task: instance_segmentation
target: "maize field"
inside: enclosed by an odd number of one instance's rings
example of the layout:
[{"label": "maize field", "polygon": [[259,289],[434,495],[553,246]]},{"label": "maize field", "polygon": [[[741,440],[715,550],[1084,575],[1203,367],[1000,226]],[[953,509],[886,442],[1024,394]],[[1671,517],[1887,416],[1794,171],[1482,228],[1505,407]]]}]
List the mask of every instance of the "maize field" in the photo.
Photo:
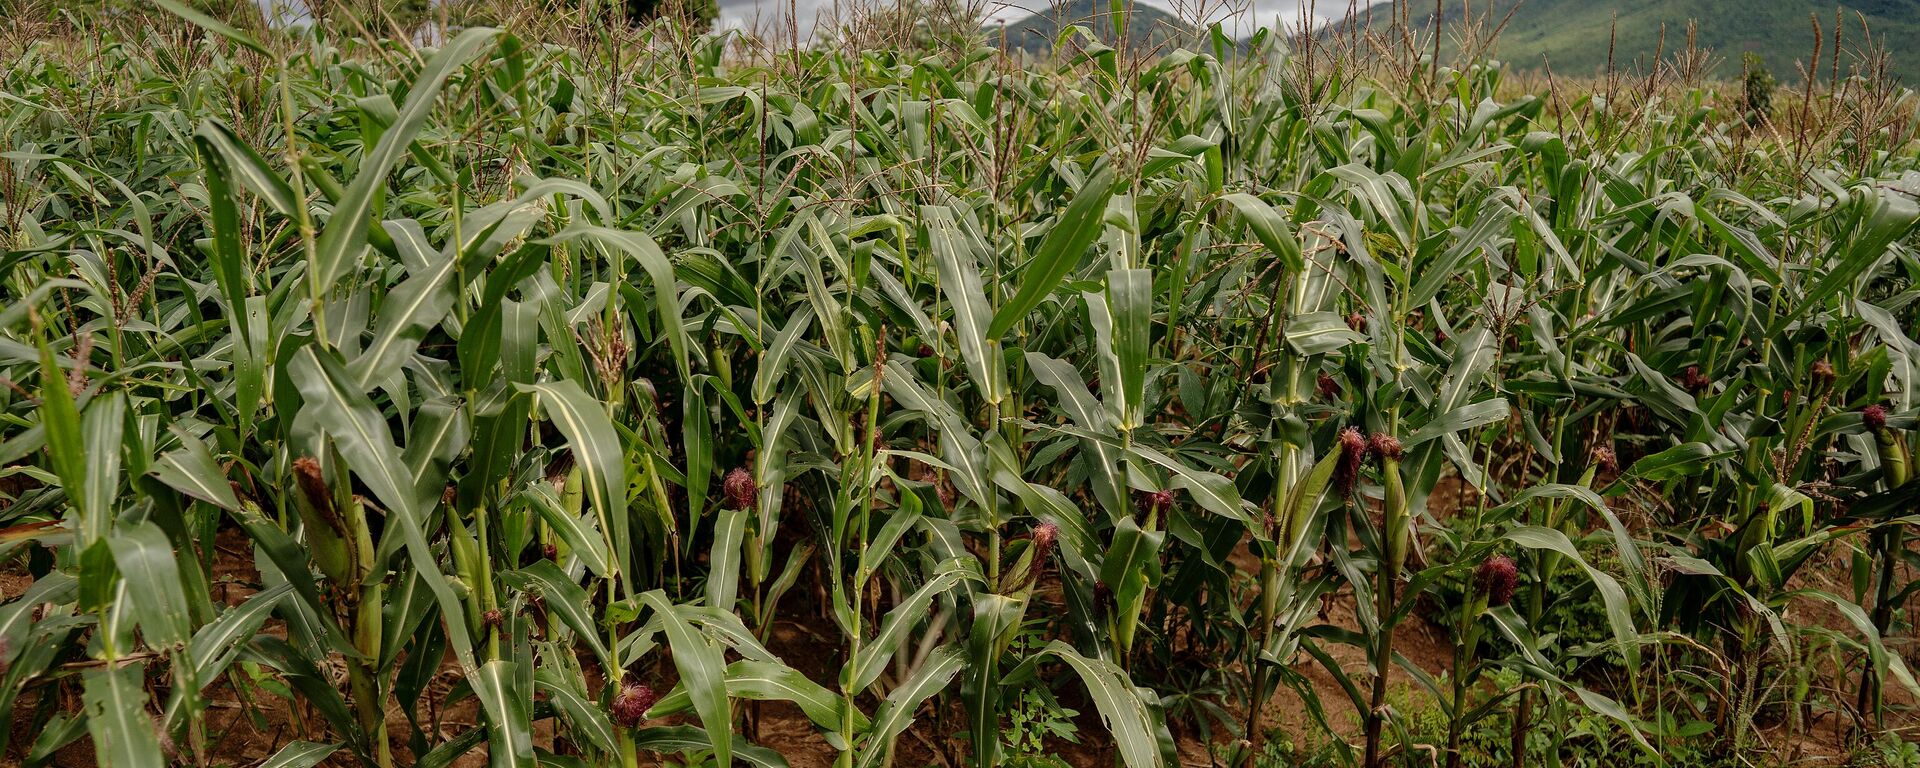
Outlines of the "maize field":
[{"label": "maize field", "polygon": [[1005,54],[983,39],[922,46],[751,48],[737,34],[544,26],[510,15],[415,39],[348,29],[240,29],[170,0],[132,16],[69,14],[0,40],[0,722],[0,762],[34,766],[710,766],[878,768],[1919,765],[1914,596],[1920,585],[1914,432],[1920,425],[1920,150],[1913,93],[1841,67],[1783,81],[1767,113],[1742,112],[1740,84],[1689,78],[1681,58],[1586,78],[1544,78],[1484,57],[1440,57],[1432,40],[1229,39],[1218,31],[1175,50],[1115,50],[1080,28],[1049,58]]}]

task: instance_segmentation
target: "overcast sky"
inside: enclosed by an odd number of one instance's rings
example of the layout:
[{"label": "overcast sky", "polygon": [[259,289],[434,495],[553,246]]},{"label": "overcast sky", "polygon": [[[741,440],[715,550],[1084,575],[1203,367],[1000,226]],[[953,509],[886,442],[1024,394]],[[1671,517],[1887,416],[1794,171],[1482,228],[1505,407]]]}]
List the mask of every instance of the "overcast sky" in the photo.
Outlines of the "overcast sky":
[{"label": "overcast sky", "polygon": [[[1297,26],[1309,7],[1322,22],[1346,14],[1350,0],[1132,0],[1144,5],[1150,5],[1185,18],[1201,17],[1208,21],[1221,21],[1225,30],[1236,37],[1250,34],[1259,27]],[[887,2],[891,0],[719,0],[722,25],[735,27],[766,26],[784,19],[791,5],[804,30],[823,16],[845,11],[849,4]],[[1049,9],[1048,0],[970,0],[983,4],[988,18],[1009,21]]]},{"label": "overcast sky", "polygon": [[[1183,19],[1199,18],[1207,22],[1220,21],[1228,34],[1243,38],[1259,28],[1298,27],[1309,12],[1318,24],[1343,16],[1355,3],[1361,6],[1381,0],[1127,0],[1165,10]],[[898,2],[894,0],[719,0],[721,26],[737,28],[754,27],[765,29],[781,24],[791,6],[800,22],[803,36],[812,37],[809,31],[824,16],[847,13],[850,5]],[[958,0],[979,5],[988,21],[1011,21],[1049,10],[1051,0]],[[306,0],[254,0],[270,17],[278,13],[283,23],[299,23],[305,14]],[[1103,5],[1108,0],[1095,0]]]}]

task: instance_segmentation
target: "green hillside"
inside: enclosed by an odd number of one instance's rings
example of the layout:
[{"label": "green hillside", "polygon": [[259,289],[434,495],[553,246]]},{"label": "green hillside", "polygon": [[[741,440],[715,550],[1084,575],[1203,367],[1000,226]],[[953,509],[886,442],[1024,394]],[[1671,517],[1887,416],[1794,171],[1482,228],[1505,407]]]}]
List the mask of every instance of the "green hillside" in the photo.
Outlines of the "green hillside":
[{"label": "green hillside", "polygon": [[[1515,11],[1515,0],[1477,0],[1470,5],[1476,16],[1486,12],[1497,18],[1512,10],[1512,19],[1494,47],[1496,56],[1517,66],[1536,67],[1547,61],[1557,73],[1586,76],[1603,70],[1609,60],[1610,29],[1618,19],[1614,61],[1626,64],[1653,56],[1665,25],[1667,50],[1684,45],[1687,21],[1698,21],[1698,44],[1714,53],[1720,75],[1737,75],[1743,52],[1758,53],[1782,81],[1799,80],[1798,63],[1812,56],[1814,35],[1810,19],[1817,16],[1830,42],[1836,9],[1845,15],[1844,48],[1852,50],[1863,40],[1862,19],[1876,41],[1883,41],[1895,54],[1890,61],[1894,73],[1907,83],[1920,82],[1920,57],[1905,54],[1906,43],[1920,35],[1920,0],[1611,0],[1524,0]],[[1379,28],[1397,15],[1397,2],[1410,2],[1415,26],[1425,27],[1433,17],[1433,0],[1398,0],[1373,7],[1373,24]],[[1447,21],[1452,24],[1461,6],[1460,0],[1446,0]],[[1830,65],[1830,43],[1821,57]]]},{"label": "green hillside", "polygon": [[[1065,0],[1031,15],[1004,25],[1005,45],[1009,50],[1021,50],[1035,54],[1044,54],[1050,50],[1062,31],[1073,25],[1085,25],[1109,45],[1115,45],[1111,6],[1106,0]],[[1131,15],[1127,20],[1127,34],[1130,48],[1139,51],[1189,44],[1198,37],[1193,26],[1168,13],[1142,3],[1128,3]],[[993,24],[985,29],[992,44],[1001,45],[1003,25]]]}]

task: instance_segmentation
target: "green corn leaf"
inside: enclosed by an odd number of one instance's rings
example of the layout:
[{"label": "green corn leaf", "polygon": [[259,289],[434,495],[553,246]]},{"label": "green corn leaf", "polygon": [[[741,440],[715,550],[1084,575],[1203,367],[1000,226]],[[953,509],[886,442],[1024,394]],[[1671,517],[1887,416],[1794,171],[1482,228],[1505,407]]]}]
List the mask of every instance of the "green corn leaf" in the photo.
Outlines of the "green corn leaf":
[{"label": "green corn leaf", "polygon": [[738,590],[743,542],[747,522],[753,513],[750,508],[723,509],[716,518],[713,543],[709,550],[710,566],[707,587],[707,603],[712,606],[730,608],[735,604]]},{"label": "green corn leaf", "polygon": [[1658,482],[1676,477],[1696,474],[1702,471],[1714,461],[1724,458],[1729,454],[1717,453],[1707,444],[1694,442],[1686,443],[1643,457],[1634,463],[1627,471],[1627,476]]},{"label": "green corn leaf", "polygon": [[393,577],[398,583],[389,583],[384,594],[385,604],[383,608],[381,650],[375,666],[380,669],[392,669],[402,650],[417,649],[419,644],[409,641],[421,632],[421,627],[436,607],[435,597],[418,574],[406,570]]},{"label": "green corn leaf", "polygon": [[544,384],[518,385],[518,390],[535,394],[548,417],[568,439],[592,505],[599,518],[600,530],[608,532],[618,574],[632,573],[628,560],[629,544],[627,504],[626,459],[617,435],[603,407],[571,380],[560,380]]},{"label": "green corn leaf", "polygon": [[923,208],[927,239],[940,274],[941,290],[952,308],[954,330],[960,352],[976,385],[988,403],[999,403],[1004,391],[1004,376],[996,345],[987,334],[992,315],[984,291],[977,258],[950,210],[942,206],[927,206]]},{"label": "green corn leaf", "polygon": [[181,447],[160,457],[150,468],[149,473],[166,485],[190,497],[212,504],[229,511],[238,511],[240,503],[204,442],[175,427],[172,432],[180,441]]},{"label": "green corn leaf", "polygon": [[[235,135],[231,127],[217,119],[209,119],[202,122],[196,130],[195,139],[203,151],[203,160],[208,163],[209,176],[219,173],[227,183],[226,191],[231,199],[232,190],[230,182],[236,179],[254,193],[262,198],[280,215],[292,217],[298,212],[299,203],[290,186],[284,178],[272,170],[265,159]],[[245,254],[235,251],[236,258]]]},{"label": "green corn leaf", "polygon": [[715,764],[720,768],[731,765],[732,741],[726,684],[726,669],[720,649],[692,627],[678,609],[659,591],[642,594],[640,600],[657,612],[663,623],[681,680],[693,703],[693,707],[711,740]]},{"label": "green corn leaf", "polygon": [[240,30],[174,0],[151,0],[159,7],[211,32],[249,49],[265,57],[271,58],[272,54],[260,43]]},{"label": "green corn leaf", "polygon": [[691,526],[706,516],[707,494],[713,473],[713,435],[712,416],[705,396],[704,377],[695,380],[682,391],[682,450],[685,457],[685,476],[686,516]]},{"label": "green corn leaf", "polygon": [[872,768],[877,765],[884,765],[890,759],[895,739],[910,727],[921,704],[945,690],[955,675],[966,667],[966,655],[956,645],[946,645],[935,649],[907,680],[890,692],[876,714],[872,729],[858,758],[858,768]]},{"label": "green corn leaf", "polygon": [[146,696],[141,665],[107,665],[88,670],[83,675],[83,698],[88,728],[99,764],[111,768],[161,768],[165,763],[152,718],[145,709]]},{"label": "green corn leaf", "polygon": [[1119,390],[1123,429],[1130,431],[1142,425],[1147,367],[1151,343],[1153,300],[1152,272],[1145,269],[1126,269],[1109,271],[1107,295],[1115,320],[1112,356],[1117,360],[1120,384]]},{"label": "green corn leaf", "polygon": [[[727,669],[726,688],[728,695],[734,698],[761,701],[785,701],[793,703],[820,729],[832,733],[844,727],[848,722],[844,699],[795,670],[782,664],[749,660],[733,662]],[[691,707],[691,696],[685,688],[678,687],[658,702],[649,712],[650,717],[667,717]],[[866,716],[856,711],[851,713],[855,732],[864,731],[869,725]]]},{"label": "green corn leaf", "polygon": [[1170,471],[1174,476],[1173,487],[1186,490],[1195,501],[1208,511],[1245,523],[1252,522],[1243,500],[1231,480],[1214,473],[1196,470],[1150,447],[1136,444],[1127,448],[1127,453]]},{"label": "green corn leaf", "polygon": [[1015,295],[995,311],[984,336],[989,339],[999,340],[1018,322],[1038,307],[1078,265],[1103,228],[1103,215],[1113,191],[1114,181],[1111,166],[1103,167],[1084,183],[1044,237],[1025,267],[1021,284]]},{"label": "green corn leaf", "polygon": [[673,266],[655,241],[644,233],[611,229],[603,227],[575,225],[544,241],[545,245],[556,246],[576,242],[594,243],[622,256],[633,258],[647,273],[653,289],[657,317],[671,347],[678,369],[683,376],[692,374],[688,358],[689,343],[681,315],[681,304]]},{"label": "green corn leaf", "polygon": [[279,672],[282,680],[317,712],[336,733],[348,743],[349,748],[362,755],[368,754],[365,735],[356,725],[352,711],[334,684],[334,679],[318,667],[310,658],[287,642],[272,636],[261,636],[249,645],[241,657],[242,663],[259,664]]},{"label": "green corn leaf", "polygon": [[[713,743],[706,731],[695,726],[661,726],[638,729],[633,734],[633,741],[637,748],[650,752],[679,753],[713,750]],[[775,750],[741,743],[735,751],[743,762],[755,768],[788,768],[788,762]]]},{"label": "green corn leaf", "polygon": [[585,641],[604,666],[612,663],[608,650],[600,634],[602,630],[592,611],[587,592],[550,560],[541,560],[524,569],[504,573],[503,577],[509,584],[525,591],[538,593],[545,599],[548,609],[554,612],[581,640]]},{"label": "green corn leaf", "polygon": [[1070,499],[1055,489],[1021,480],[1009,469],[1002,467],[996,469],[994,480],[1000,487],[1018,495],[1027,506],[1027,511],[1041,522],[1055,525],[1058,530],[1059,553],[1069,568],[1091,582],[1096,579],[1104,560],[1104,554],[1094,534],[1092,523]]},{"label": "green corn leaf", "polygon": [[389,231],[402,232],[394,240],[402,253],[414,253],[421,262],[418,269],[411,269],[408,277],[393,287],[379,305],[378,320],[372,339],[348,365],[349,373],[364,390],[375,384],[375,377],[388,374],[411,355],[425,336],[453,307],[457,295],[453,283],[457,259],[443,256],[424,247],[424,243],[404,235],[405,230],[394,226],[396,222],[388,222]]},{"label": "green corn leaf", "polygon": [[309,345],[298,350],[287,366],[307,409],[312,409],[318,421],[334,440],[349,467],[386,507],[391,521],[397,522],[413,565],[436,596],[444,617],[454,617],[445,623],[455,651],[467,669],[475,668],[471,640],[465,622],[459,620],[465,609],[439,565],[424,533],[415,480],[404,475],[405,466],[380,413],[354,384],[336,354]]},{"label": "green corn leaf", "polygon": [[26,641],[35,622],[35,606],[49,603],[60,604],[72,602],[78,592],[78,580],[71,575],[58,571],[54,571],[34,581],[17,599],[0,606],[0,642],[4,643],[5,650],[0,652],[0,660],[12,664],[26,652]]},{"label": "green corn leaf", "polygon": [[804,283],[808,304],[822,327],[821,341],[835,359],[845,367],[853,367],[852,336],[839,298],[828,282],[826,267],[842,265],[839,252],[814,213],[808,212],[795,217],[792,223],[784,228],[776,245],[776,253],[797,269]]},{"label": "green corn leaf", "polygon": [[373,492],[377,499],[394,511],[412,515],[419,505],[414,480],[405,473],[405,464],[381,413],[357,388],[334,352],[309,345],[300,349],[288,364],[286,373],[296,381],[306,407],[312,409],[323,429],[337,440],[350,468]]},{"label": "green corn leaf", "polygon": [[1889,246],[1913,230],[1920,221],[1920,202],[1906,194],[1888,191],[1875,191],[1859,204],[1864,207],[1852,240],[1840,254],[1837,261],[1790,311],[1782,314],[1768,330],[1768,336],[1778,335],[1788,323],[1823,305],[1827,300],[1853,285],[1859,276],[1886,257]]},{"label": "green corn leaf", "polygon": [[549,483],[534,483],[523,489],[520,495],[537,511],[542,521],[567,544],[569,554],[580,559],[590,572],[604,578],[612,576],[614,572],[610,564],[611,555],[604,534],[592,526],[584,516],[576,516],[562,509],[560,496]]},{"label": "green corn leaf", "polygon": [[1505,538],[1526,548],[1556,552],[1585,571],[1601,596],[1607,620],[1619,649],[1627,661],[1627,669],[1631,676],[1638,668],[1639,634],[1634,628],[1626,593],[1613,577],[1589,564],[1563,533],[1556,530],[1530,526],[1522,526],[1509,531]]},{"label": "green corn leaf", "polygon": [[50,348],[43,341],[39,348],[41,365],[40,418],[51,463],[62,487],[68,490],[70,500],[80,512],[77,528],[83,548],[90,545],[104,533],[109,522],[92,513],[86,501],[88,467],[86,439],[79,410],[69,388],[65,371],[57,364]]},{"label": "green corn leaf", "polygon": [[1019,626],[1026,607],[1026,601],[1000,594],[984,593],[975,595],[973,602],[973,620],[966,638],[968,675],[962,691],[966,708],[969,739],[977,758],[985,764],[997,762],[1001,747],[998,730],[1003,694],[1000,688],[1000,658],[1012,634]]},{"label": "green corn leaf", "polygon": [[735,652],[746,659],[771,663],[781,663],[780,659],[767,650],[735,613],[706,606],[682,605],[677,607],[686,620],[697,625],[707,634],[725,644]]},{"label": "green corn leaf", "polygon": [[[1110,415],[1093,396],[1074,368],[1063,361],[1035,352],[1027,352],[1026,359],[1035,379],[1053,389],[1060,404],[1083,429],[1104,435],[1113,434]],[[1086,438],[1080,442],[1091,455],[1087,459],[1094,469],[1092,480],[1096,497],[1113,518],[1132,514],[1126,495],[1126,484],[1119,461],[1120,451],[1105,440]]]},{"label": "green corn leaf", "polygon": [[312,768],[324,761],[340,749],[341,743],[323,743],[303,741],[294,741],[282,748],[266,761],[260,764],[260,768]]},{"label": "green corn leaf", "polygon": [[1870,662],[1883,678],[1889,676],[1900,683],[1911,693],[1920,694],[1920,685],[1899,653],[1889,652],[1879,631],[1868,613],[1858,605],[1821,590],[1803,589],[1789,593],[1823,601],[1834,607],[1863,637]]},{"label": "green corn leaf", "polygon": [[1160,747],[1158,733],[1162,728],[1143,696],[1152,695],[1135,688],[1122,670],[1107,660],[1084,658],[1070,646],[1056,640],[1047,647],[1045,652],[1066,662],[1079,676],[1096,705],[1104,724],[1112,735],[1123,763],[1130,768],[1158,768],[1165,764]]},{"label": "green corn leaf", "polygon": [[884,672],[910,631],[926,617],[934,598],[966,581],[983,581],[975,565],[959,560],[951,560],[938,567],[936,575],[896,605],[881,621],[879,632],[867,643],[863,643],[861,656],[849,675],[841,676],[852,681],[851,691],[865,691]]},{"label": "green corn leaf", "polygon": [[495,660],[482,665],[470,678],[476,698],[480,701],[488,719],[487,729],[491,764],[503,768],[531,768],[536,765],[533,750],[530,706],[533,691],[519,689],[517,685],[516,663],[508,661]]},{"label": "green corn leaf", "polygon": [[1131,519],[1123,519],[1115,528],[1112,545],[1104,556],[1101,579],[1113,588],[1116,600],[1125,602],[1138,599],[1145,589],[1158,583],[1161,577],[1160,550],[1164,540],[1164,532],[1143,530]]},{"label": "green corn leaf", "polygon": [[553,704],[557,713],[567,722],[569,734],[576,737],[584,736],[586,741],[602,751],[611,754],[617,749],[613,727],[603,710],[586,699],[569,684],[560,680],[557,671],[552,669],[540,669],[535,672],[535,690]]},{"label": "green corn leaf", "polygon": [[321,286],[332,286],[345,275],[368,242],[368,228],[379,193],[387,186],[389,174],[403,153],[407,152],[429,117],[447,80],[492,41],[499,30],[476,27],[465,29],[436,51],[424,65],[408,89],[406,100],[397,117],[362,160],[353,180],[335,206],[333,214],[315,244],[314,264],[308,267],[316,273],[313,279]]},{"label": "green corn leaf", "polygon": [[763,581],[773,556],[772,550],[782,508],[788,470],[789,430],[795,421],[799,396],[796,390],[790,390],[776,398],[771,416],[763,423],[760,444],[755,454],[753,471],[758,487],[755,507],[757,514],[754,530],[759,533],[760,549],[758,557],[748,558],[748,567],[754,570],[753,579]]},{"label": "green corn leaf", "polygon": [[[1590,710],[1621,723],[1630,737],[1648,754],[1657,754],[1643,733],[1644,727],[1629,711],[1611,698],[1559,679],[1550,672],[1550,666],[1535,652],[1527,650],[1534,663],[1530,673],[1545,677],[1548,681],[1567,688]],[[1508,605],[1488,610],[1486,615],[1496,628],[1519,648],[1532,649],[1539,646],[1524,622]]]},{"label": "green corn leaf", "polygon": [[[102,392],[91,400],[82,414],[81,424],[86,466],[83,485],[77,487],[79,494],[80,519],[91,527],[90,531],[83,532],[82,541],[94,541],[106,534],[114,516],[113,502],[119,494],[122,475],[122,440],[126,417],[127,401],[125,393],[117,392]],[[70,499],[77,486],[68,485]]]},{"label": "green corn leaf", "polygon": [[[227,316],[241,320],[233,325],[235,355],[245,355],[250,349],[248,323],[244,321],[247,298],[253,291],[241,243],[239,215],[230,179],[232,174],[226,157],[213,142],[213,136],[196,134],[203,161],[207,167],[206,179],[212,215],[214,276],[227,302]],[[203,127],[200,134],[217,134],[215,130]],[[241,412],[252,413],[252,408],[242,403]]]},{"label": "green corn leaf", "polygon": [[466,410],[460,401],[449,395],[425,401],[414,411],[402,457],[407,475],[412,477],[418,498],[431,499],[445,487],[448,468],[469,443],[469,426]]},{"label": "green corn leaf", "polygon": [[1637,375],[1629,381],[1628,389],[1635,394],[1640,402],[1661,417],[1673,423],[1684,424],[1700,412],[1700,405],[1693,396],[1669,381],[1667,377],[1654,369],[1636,354],[1628,353],[1625,358]]},{"label": "green corn leaf", "polygon": [[435,747],[417,761],[414,768],[447,768],[454,765],[462,757],[488,739],[488,728],[476,727],[467,730]]},{"label": "green corn leaf", "polygon": [[194,671],[194,679],[208,685],[217,678],[238,654],[240,646],[252,639],[280,602],[292,592],[292,584],[284,583],[255,594],[239,605],[229,609],[216,620],[205,625],[196,632],[188,646]]},{"label": "green corn leaf", "polygon": [[1280,260],[1282,267],[1290,272],[1298,273],[1303,267],[1304,262],[1299,242],[1291,231],[1284,217],[1262,200],[1247,193],[1230,193],[1222,196],[1222,200],[1235,210],[1247,224],[1261,244]]},{"label": "green corn leaf", "polygon": [[189,613],[173,547],[159,527],[150,522],[122,527],[107,539],[116,564],[125,581],[132,603],[121,607],[134,611],[146,643],[157,648],[170,649],[185,646],[189,636]]},{"label": "green corn leaf", "polygon": [[[271,565],[271,569],[262,566],[262,570],[277,570],[307,609],[316,615],[323,604],[306,551],[275,523],[263,517],[254,505],[248,504],[229,511],[229,516],[249,537]],[[321,622],[322,631],[333,648],[344,649],[352,647],[335,622]]]},{"label": "green corn leaf", "polygon": [[773,400],[795,348],[812,324],[813,313],[810,307],[803,305],[797,309],[769,346],[757,369],[751,387],[752,397],[755,403],[766,404]]},{"label": "green corn leaf", "polygon": [[1308,312],[1291,317],[1286,328],[1286,340],[1295,353],[1303,357],[1335,353],[1353,344],[1366,343],[1367,337],[1349,327],[1344,317],[1332,312]]},{"label": "green corn leaf", "polygon": [[1498,357],[1492,334],[1485,326],[1477,326],[1453,339],[1453,359],[1445,380],[1440,389],[1440,395],[1431,408],[1434,412],[1444,414],[1453,412],[1466,406],[1476,392],[1482,391],[1483,378]]},{"label": "green corn leaf", "polygon": [[1124,387],[1113,388],[1110,382],[1120,382],[1123,376],[1111,303],[1108,294],[1088,291],[1081,294],[1092,330],[1092,341],[1100,382],[1106,382],[1101,391],[1102,403],[1116,429],[1128,423],[1128,417]]},{"label": "green corn leaf", "polygon": [[1313,465],[1304,479],[1289,489],[1280,523],[1284,533],[1282,562],[1298,564],[1298,556],[1318,546],[1304,533],[1312,528],[1320,510],[1333,490],[1332,480],[1342,456],[1337,447],[1330,450]]},{"label": "green corn leaf", "polygon": [[1439,414],[1408,436],[1403,444],[1408,448],[1440,437],[1504,421],[1511,415],[1512,410],[1505,398],[1495,398],[1462,406]]},{"label": "green corn leaf", "polygon": [[887,516],[877,533],[870,534],[868,545],[860,553],[855,572],[855,583],[866,581],[881,570],[883,563],[897,556],[900,539],[912,528],[916,527],[923,515],[924,501],[918,494],[904,494],[899,497],[899,509]]}]

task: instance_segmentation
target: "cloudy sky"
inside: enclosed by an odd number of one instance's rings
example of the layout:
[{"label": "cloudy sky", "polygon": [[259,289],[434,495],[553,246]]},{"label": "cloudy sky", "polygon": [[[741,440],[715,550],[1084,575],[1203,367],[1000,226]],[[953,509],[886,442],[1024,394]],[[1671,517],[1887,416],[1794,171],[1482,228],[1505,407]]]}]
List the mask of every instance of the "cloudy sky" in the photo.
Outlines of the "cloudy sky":
[{"label": "cloudy sky", "polygon": [[[1382,0],[1128,0],[1172,13],[1181,18],[1221,22],[1225,30],[1236,37],[1245,37],[1261,27],[1297,27],[1308,17],[1316,24],[1341,17],[1356,4],[1361,6]],[[789,8],[801,22],[802,37],[812,37],[809,30],[823,19],[850,12],[854,8],[894,2],[898,0],[718,0],[721,12],[720,25],[736,28],[783,28]],[[1050,3],[1064,0],[958,0],[976,5],[988,20],[1012,21],[1050,9]],[[306,0],[254,0],[272,18],[281,18],[284,23],[299,23],[305,16]]]},{"label": "cloudy sky", "polygon": [[[1251,34],[1258,27],[1297,26],[1309,10],[1322,21],[1346,14],[1350,0],[1133,0],[1144,5],[1150,5],[1182,17],[1221,21],[1225,30],[1236,36]],[[804,30],[824,16],[847,12],[850,7],[892,0],[719,0],[722,24],[735,27],[764,27],[782,23],[791,7]],[[1048,9],[1049,0],[961,0],[979,3],[989,19],[1013,20]]]}]

